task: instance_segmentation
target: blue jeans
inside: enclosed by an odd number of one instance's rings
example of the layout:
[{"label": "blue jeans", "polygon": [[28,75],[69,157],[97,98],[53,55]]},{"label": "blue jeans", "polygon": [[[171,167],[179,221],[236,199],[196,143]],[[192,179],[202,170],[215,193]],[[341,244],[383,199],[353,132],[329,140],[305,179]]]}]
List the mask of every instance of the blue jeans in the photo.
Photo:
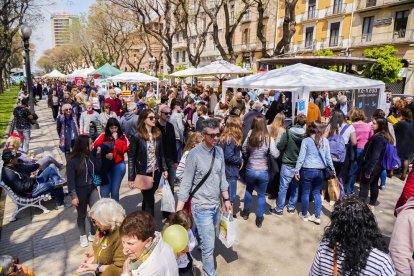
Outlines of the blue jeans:
[{"label": "blue jeans", "polygon": [[244,210],[249,210],[252,198],[252,194],[254,189],[256,188],[258,200],[257,201],[257,210],[256,215],[258,218],[262,218],[264,213],[266,204],[266,200],[265,196],[266,190],[269,180],[269,175],[268,171],[258,171],[250,169],[246,169],[246,188],[244,200]]},{"label": "blue jeans", "polygon": [[303,168],[301,171],[302,196],[302,215],[305,216],[307,215],[309,206],[309,198],[311,190],[314,197],[315,207],[315,215],[318,219],[320,216],[322,205],[320,193],[323,178],[323,174],[322,170],[318,169],[313,169]]},{"label": "blue jeans", "polygon": [[55,183],[61,178],[56,169],[50,166],[49,166],[39,175],[38,175],[36,179],[38,183],[37,187],[32,191],[32,197],[37,197],[37,196],[51,192],[56,198],[56,205],[63,205],[64,203],[64,193],[62,188],[55,188]]},{"label": "blue jeans", "polygon": [[100,191],[101,197],[107,198],[111,197],[113,199],[117,201],[119,201],[119,192],[122,180],[126,172],[126,166],[124,161],[122,162],[117,164],[113,167],[111,171],[107,173],[108,179],[108,184],[104,185],[100,187]]},{"label": "blue jeans", "polygon": [[220,214],[220,210],[219,206],[209,209],[198,210],[193,204],[192,207],[192,214],[194,222],[197,228],[198,233],[200,240],[200,244],[202,256],[203,270],[205,276],[216,276],[216,272],[214,262],[214,255],[215,241],[217,226],[219,222]]},{"label": "blue jeans", "polygon": [[229,193],[230,201],[233,205],[237,192],[237,185],[238,177],[226,177],[226,179],[229,185]]},{"label": "blue jeans", "polygon": [[353,193],[354,187],[356,180],[357,177],[360,170],[361,163],[360,159],[362,158],[363,153],[363,149],[357,149],[356,152],[356,158],[351,163],[350,171],[349,175],[348,180],[345,186],[346,191],[345,189],[346,194],[350,194]]},{"label": "blue jeans", "polygon": [[24,137],[23,143],[22,144],[20,148],[21,151],[25,153],[27,153],[29,148],[30,135],[31,131],[30,129],[23,129],[21,130],[17,129],[17,131],[19,135]]},{"label": "blue jeans", "polygon": [[380,185],[385,187],[386,186],[387,172],[388,171],[384,170],[381,172],[380,179]]},{"label": "blue jeans", "polygon": [[295,167],[284,164],[282,164],[280,174],[280,183],[278,197],[276,207],[275,209],[282,212],[284,207],[286,196],[287,191],[290,185],[291,188],[291,192],[289,200],[287,207],[290,210],[295,209],[298,199],[298,186],[299,182],[294,178],[295,173],[294,171]]}]

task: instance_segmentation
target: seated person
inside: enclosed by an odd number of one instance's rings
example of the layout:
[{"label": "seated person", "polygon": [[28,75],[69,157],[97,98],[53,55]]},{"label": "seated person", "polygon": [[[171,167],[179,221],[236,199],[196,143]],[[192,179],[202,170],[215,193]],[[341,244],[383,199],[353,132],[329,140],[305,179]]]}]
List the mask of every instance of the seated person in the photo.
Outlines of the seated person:
[{"label": "seated person", "polygon": [[35,274],[28,266],[21,264],[19,264],[19,259],[9,255],[4,255],[0,256],[0,275],[9,275],[30,276],[35,276]]},{"label": "seated person", "polygon": [[24,197],[35,197],[52,192],[56,198],[56,204],[58,209],[64,207],[64,194],[61,186],[66,183],[65,179],[60,177],[53,165],[46,167],[40,175],[36,175],[41,165],[35,164],[18,163],[18,157],[21,155],[9,149],[5,149],[2,155],[2,160],[4,161],[4,165],[2,169],[2,181],[17,194]]}]

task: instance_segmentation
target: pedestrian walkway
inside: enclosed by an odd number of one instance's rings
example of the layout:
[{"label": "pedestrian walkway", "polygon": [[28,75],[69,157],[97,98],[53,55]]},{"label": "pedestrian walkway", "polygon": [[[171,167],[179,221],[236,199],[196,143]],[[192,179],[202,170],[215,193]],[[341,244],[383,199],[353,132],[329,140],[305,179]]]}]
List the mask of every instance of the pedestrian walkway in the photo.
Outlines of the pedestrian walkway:
[{"label": "pedestrian walkway", "polygon": [[[270,215],[266,215],[262,228],[258,229],[254,223],[255,215],[251,214],[248,221],[239,218],[240,234],[240,243],[232,249],[226,249],[217,239],[216,248],[218,275],[226,276],[237,275],[304,275],[308,274],[317,247],[324,228],[329,221],[328,216],[332,207],[325,201],[323,208],[322,224],[318,226],[310,222],[304,222],[299,219],[297,214],[288,214],[286,211],[284,217],[277,217]],[[80,248],[79,243],[79,236],[76,225],[76,209],[53,210],[54,202],[50,201],[46,205],[52,212],[43,215],[40,210],[34,209],[25,210],[17,215],[17,221],[9,223],[9,219],[14,209],[13,203],[7,197],[0,241],[0,255],[7,254],[18,256],[22,262],[33,268],[36,274],[41,276],[58,275],[72,275],[81,261],[83,253],[91,248]],[[55,123],[52,118],[52,111],[47,107],[46,100],[41,100],[35,110],[39,116],[40,130],[33,130],[29,149],[35,154],[52,155],[64,163],[64,157],[57,148],[59,142]],[[380,192],[380,205],[375,208],[375,214],[381,229],[386,237],[390,237],[394,225],[393,209],[403,187],[403,182],[397,179],[388,179],[387,189]],[[142,198],[137,189],[132,191],[128,189],[125,177],[121,187],[121,203],[128,213],[139,209]],[[239,184],[236,205],[238,205],[238,198],[244,198],[244,186]],[[156,211],[158,230],[162,230],[160,213]],[[160,208],[159,195],[156,195],[156,210]],[[200,260],[199,251],[195,249],[194,254],[196,259]],[[274,207],[275,203],[272,199],[267,203]],[[252,212],[257,207],[252,206]]]}]

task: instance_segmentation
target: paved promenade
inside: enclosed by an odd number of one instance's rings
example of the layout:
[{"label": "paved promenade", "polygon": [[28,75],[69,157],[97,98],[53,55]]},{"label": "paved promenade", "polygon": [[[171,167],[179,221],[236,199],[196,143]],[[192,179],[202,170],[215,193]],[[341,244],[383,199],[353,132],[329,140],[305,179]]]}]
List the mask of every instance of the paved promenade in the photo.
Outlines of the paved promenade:
[{"label": "paved promenade", "polygon": [[[240,232],[240,243],[232,249],[226,249],[218,240],[216,249],[218,269],[218,275],[307,275],[310,267],[324,227],[328,222],[328,216],[332,207],[325,201],[323,209],[322,224],[318,226],[310,222],[302,222],[297,215],[285,213],[282,218],[266,215],[263,226],[260,230],[255,225],[255,215],[251,214],[248,222],[239,218]],[[54,201],[45,204],[51,211],[47,214],[43,214],[40,210],[34,209],[25,210],[17,215],[17,221],[9,223],[9,219],[14,209],[13,203],[7,197],[0,241],[0,254],[11,254],[19,257],[21,261],[33,269],[37,275],[73,275],[81,260],[83,253],[89,249],[79,247],[79,236],[76,226],[76,210],[72,208],[61,210],[54,210]],[[46,101],[41,100],[35,110],[39,116],[40,130],[33,130],[30,146],[30,150],[35,154],[52,155],[63,162],[64,158],[58,149],[58,137],[51,110],[47,108]],[[380,191],[379,201],[380,205],[375,208],[375,213],[381,229],[386,237],[390,237],[394,225],[393,209],[403,187],[403,182],[395,178],[388,181],[386,191]],[[128,213],[140,208],[140,204],[142,200],[141,194],[136,190],[130,191],[127,186],[125,177],[121,187],[121,203]],[[238,194],[242,199],[244,194],[244,185],[240,184]],[[158,230],[162,229],[159,212],[157,215]],[[194,257],[200,261],[200,255],[198,251],[194,252]],[[157,198],[156,210],[159,209],[159,194]],[[268,201],[273,207],[276,202]],[[254,205],[251,210],[256,210]]]}]

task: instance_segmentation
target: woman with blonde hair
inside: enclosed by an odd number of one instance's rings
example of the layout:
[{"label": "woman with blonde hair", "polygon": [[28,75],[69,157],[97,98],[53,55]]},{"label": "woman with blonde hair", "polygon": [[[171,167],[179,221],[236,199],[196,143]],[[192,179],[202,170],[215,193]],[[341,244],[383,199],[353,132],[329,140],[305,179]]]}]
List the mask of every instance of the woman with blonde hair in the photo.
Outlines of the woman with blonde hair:
[{"label": "woman with blonde hair", "polygon": [[181,158],[178,166],[176,172],[176,181],[180,183],[182,179],[184,174],[186,160],[189,152],[192,149],[203,141],[203,136],[201,132],[189,132],[187,141],[183,150],[183,154]]},{"label": "woman with blonde hair", "polygon": [[256,226],[260,228],[264,219],[263,215],[265,210],[266,203],[265,194],[269,179],[268,154],[271,154],[274,158],[278,158],[280,154],[276,147],[274,140],[270,138],[270,135],[266,126],[266,121],[264,116],[260,115],[254,118],[252,124],[251,128],[243,144],[242,149],[244,155],[248,157],[246,167],[246,188],[244,200],[244,207],[241,213],[242,217],[247,220],[249,216],[253,190],[256,188],[258,196],[256,218]]},{"label": "woman with blonde hair", "polygon": [[89,100],[92,104],[93,110],[99,113],[101,113],[101,107],[99,97],[95,89],[92,89],[89,96]]},{"label": "woman with blonde hair", "polygon": [[233,205],[237,192],[237,183],[239,176],[239,171],[243,162],[241,151],[242,140],[243,136],[242,131],[242,122],[239,116],[230,115],[227,120],[220,140],[220,144],[223,149],[225,164],[225,169],[226,179],[229,184],[229,189],[230,201]]},{"label": "woman with blonde hair", "polygon": [[109,103],[104,103],[103,107],[103,111],[100,114],[100,122],[102,126],[102,129],[105,129],[107,123],[110,117],[111,118],[117,118],[117,116],[115,112],[111,111],[111,104]]}]

